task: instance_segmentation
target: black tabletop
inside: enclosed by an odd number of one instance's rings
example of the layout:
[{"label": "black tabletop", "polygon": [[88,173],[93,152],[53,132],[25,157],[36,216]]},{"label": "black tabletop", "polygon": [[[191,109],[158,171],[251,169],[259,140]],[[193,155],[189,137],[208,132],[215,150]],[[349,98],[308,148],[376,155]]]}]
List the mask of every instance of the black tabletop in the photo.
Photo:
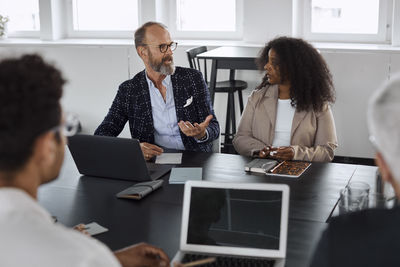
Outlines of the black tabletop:
[{"label": "black tabletop", "polygon": [[[117,199],[114,195],[133,184],[128,181],[82,176],[78,172],[70,154],[67,149],[65,161],[59,179],[42,186],[38,194],[39,202],[53,215],[57,217],[58,221],[68,226],[84,223],[96,222],[110,230],[108,232],[95,236],[113,250],[139,242],[148,242],[164,249],[171,259],[179,248],[179,243],[183,194],[183,185],[168,185],[169,174],[164,176],[164,186],[139,201],[133,200]],[[372,182],[377,168],[367,166],[327,163],[313,163],[300,178],[280,178],[258,174],[252,174],[244,172],[244,165],[252,159],[238,155],[184,152],[181,167],[203,167],[203,180],[226,182],[277,183],[289,184],[290,188],[290,200],[287,253],[287,259],[286,266],[307,266],[313,250],[326,221],[334,209],[339,197],[339,191],[347,184],[350,179],[368,179]]]}]

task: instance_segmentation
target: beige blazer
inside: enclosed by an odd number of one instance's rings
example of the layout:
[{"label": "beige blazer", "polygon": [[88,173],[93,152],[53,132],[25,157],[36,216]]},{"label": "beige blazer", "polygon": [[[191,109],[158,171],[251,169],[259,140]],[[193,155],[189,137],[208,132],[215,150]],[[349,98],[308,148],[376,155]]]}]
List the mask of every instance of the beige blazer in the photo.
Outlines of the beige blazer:
[{"label": "beige blazer", "polygon": [[[276,113],[278,98],[278,85],[271,85],[258,90],[254,90],[250,96],[239,125],[238,131],[233,141],[234,146],[237,152],[243,155],[252,156],[253,152],[261,149],[273,143],[275,129]],[[327,103],[321,112],[307,111],[295,112],[293,119],[291,131],[291,146],[294,150],[294,160],[315,161],[331,161],[334,156],[334,151],[337,146],[337,140],[334,119],[329,105]]]}]

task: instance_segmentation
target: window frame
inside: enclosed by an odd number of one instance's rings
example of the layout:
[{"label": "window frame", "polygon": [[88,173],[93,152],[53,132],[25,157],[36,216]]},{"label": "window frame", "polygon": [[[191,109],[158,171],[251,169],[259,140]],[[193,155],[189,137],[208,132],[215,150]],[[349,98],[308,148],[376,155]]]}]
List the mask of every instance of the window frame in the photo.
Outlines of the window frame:
[{"label": "window frame", "polygon": [[355,42],[368,43],[390,43],[392,20],[393,3],[392,0],[379,0],[379,9],[378,30],[378,34],[365,34],[343,33],[311,33],[311,4],[312,0],[303,0],[303,3],[298,6],[303,10],[303,17],[298,20],[302,25],[302,36],[306,39],[310,41],[317,42],[350,42],[357,43]]},{"label": "window frame", "polygon": [[27,30],[9,31],[8,29],[7,36],[12,38],[14,37],[17,38],[39,38],[41,35],[42,28],[42,24],[41,17],[42,15],[40,11],[40,5],[42,0],[36,0],[38,1],[39,9],[39,17],[40,29],[38,30]]},{"label": "window frame", "polygon": [[243,38],[243,19],[244,15],[243,10],[243,0],[236,0],[236,20],[235,31],[181,31],[177,29],[177,0],[170,0],[169,10],[170,8],[168,23],[169,21],[169,29],[172,36],[177,39],[212,39],[216,40],[221,39],[235,40],[239,40]]},{"label": "window frame", "polygon": [[7,36],[10,38],[40,38],[42,29],[38,30],[34,30],[30,31],[26,30],[22,31],[9,31],[7,32]]},{"label": "window frame", "polygon": [[[73,29],[73,0],[67,0],[66,9],[66,32],[67,38],[122,38],[126,39],[128,38],[132,39],[136,29],[132,29],[131,31],[80,31]],[[138,26],[142,25],[141,24],[141,0],[138,0]]]}]

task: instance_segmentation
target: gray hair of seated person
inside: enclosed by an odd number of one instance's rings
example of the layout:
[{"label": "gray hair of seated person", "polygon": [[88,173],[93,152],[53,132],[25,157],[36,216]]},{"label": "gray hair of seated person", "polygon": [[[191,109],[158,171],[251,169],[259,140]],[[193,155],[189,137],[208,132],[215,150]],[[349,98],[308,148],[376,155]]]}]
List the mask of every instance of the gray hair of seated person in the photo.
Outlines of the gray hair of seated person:
[{"label": "gray hair of seated person", "polygon": [[144,24],[135,31],[134,37],[135,47],[143,46],[145,44],[146,32],[147,28],[152,26],[156,25],[166,30],[167,30],[167,26],[164,25],[164,24],[157,22],[149,21]]},{"label": "gray hair of seated person", "polygon": [[370,98],[367,115],[368,124],[371,141],[373,142],[377,149],[382,155],[385,161],[388,165],[394,177],[399,184],[400,182],[400,73],[393,76],[376,91],[373,94]]}]

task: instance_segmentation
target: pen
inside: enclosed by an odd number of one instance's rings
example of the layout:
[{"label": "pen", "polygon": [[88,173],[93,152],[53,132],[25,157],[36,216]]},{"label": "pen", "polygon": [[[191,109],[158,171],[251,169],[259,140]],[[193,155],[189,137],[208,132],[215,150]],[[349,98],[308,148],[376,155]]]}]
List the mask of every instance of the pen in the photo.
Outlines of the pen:
[{"label": "pen", "polygon": [[272,169],[268,172],[272,173],[281,165],[286,161],[283,161],[277,165]]},{"label": "pen", "polygon": [[203,259],[194,261],[187,263],[181,265],[181,267],[187,267],[196,266],[204,264],[211,263],[216,261],[216,258],[215,257],[211,257],[209,258]]}]

